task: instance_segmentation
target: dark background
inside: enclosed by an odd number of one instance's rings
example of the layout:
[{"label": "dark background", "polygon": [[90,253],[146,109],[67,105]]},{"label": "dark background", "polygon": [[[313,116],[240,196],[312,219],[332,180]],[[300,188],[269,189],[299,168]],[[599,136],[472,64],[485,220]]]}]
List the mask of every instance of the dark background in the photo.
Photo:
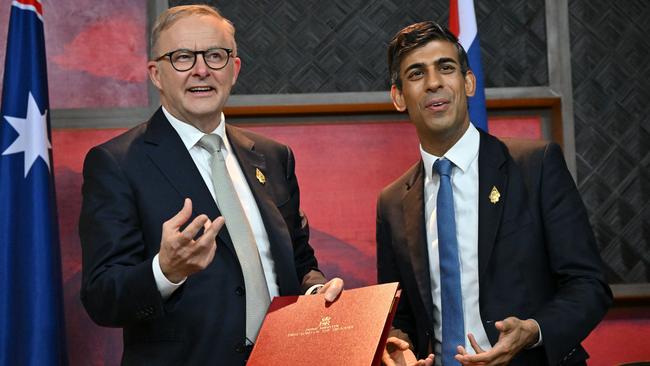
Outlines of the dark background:
[{"label": "dark background", "polygon": [[[569,20],[578,187],[586,204],[611,283],[650,283],[650,125],[647,118],[650,113],[650,40],[650,2],[643,0],[614,2],[605,0],[569,0]],[[224,0],[208,2],[220,9],[236,25],[238,45],[244,66],[234,94],[253,94],[384,91],[388,89],[385,52],[388,41],[403,26],[419,21],[433,19],[446,25],[448,17],[448,0],[401,1],[391,0],[362,1],[358,0],[290,0],[280,1]],[[545,10],[545,0],[514,0],[482,1],[475,1],[486,88],[548,86]],[[199,2],[169,1],[170,6]]]}]

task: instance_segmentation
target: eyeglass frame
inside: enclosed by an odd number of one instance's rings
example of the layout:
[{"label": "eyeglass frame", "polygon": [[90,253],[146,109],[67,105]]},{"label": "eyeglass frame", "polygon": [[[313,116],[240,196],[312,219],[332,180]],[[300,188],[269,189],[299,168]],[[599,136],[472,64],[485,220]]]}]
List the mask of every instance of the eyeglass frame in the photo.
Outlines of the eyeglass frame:
[{"label": "eyeglass frame", "polygon": [[[228,65],[229,61],[232,57],[233,49],[229,48],[221,47],[214,47],[203,50],[197,51],[182,48],[173,50],[162,55],[153,60],[157,62],[162,60],[166,57],[168,58],[171,65],[175,70],[179,72],[183,72],[191,70],[196,64],[197,59],[199,54],[202,56],[207,67],[213,70],[220,70],[224,68]],[[218,49],[226,51],[227,56],[226,61],[223,66],[219,68],[215,68],[209,65],[205,58],[205,53],[214,49]],[[191,66],[184,70],[179,70],[175,65],[171,57],[175,53],[179,51],[185,51],[194,54],[194,60]]]}]

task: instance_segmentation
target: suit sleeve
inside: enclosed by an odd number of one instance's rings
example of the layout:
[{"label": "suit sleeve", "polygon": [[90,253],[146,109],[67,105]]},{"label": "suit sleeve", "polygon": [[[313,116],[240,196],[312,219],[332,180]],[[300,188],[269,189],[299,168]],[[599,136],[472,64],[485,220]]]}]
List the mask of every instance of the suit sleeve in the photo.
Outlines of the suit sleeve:
[{"label": "suit sleeve", "polygon": [[603,268],[587,213],[576,186],[566,166],[560,147],[556,144],[549,144],[543,154],[539,198],[539,205],[543,221],[546,245],[551,269],[557,288],[554,298],[533,317],[538,321],[542,331],[546,353],[550,364],[558,364],[564,357],[570,357],[573,348],[577,346],[601,320],[610,304],[612,296],[603,274]]},{"label": "suit sleeve", "polygon": [[[382,207],[382,196],[380,195],[377,204],[376,235],[377,250],[376,254],[377,258],[377,281],[379,284],[384,283],[397,282],[402,283],[402,279],[400,275],[392,245],[392,238],[390,224],[383,216],[384,211]],[[392,325],[393,329],[390,335],[395,336],[404,340],[413,345],[416,340],[415,322],[408,305],[409,301],[406,291],[402,291],[400,300],[396,314]]]},{"label": "suit sleeve", "polygon": [[159,316],[162,312],[162,301],[153,277],[151,259],[146,259],[143,236],[133,192],[117,161],[113,155],[101,147],[96,147],[91,150],[86,157],[83,170],[82,204],[79,227],[82,250],[82,271],[81,300],[91,318],[99,325],[120,327],[130,323],[146,320]]}]

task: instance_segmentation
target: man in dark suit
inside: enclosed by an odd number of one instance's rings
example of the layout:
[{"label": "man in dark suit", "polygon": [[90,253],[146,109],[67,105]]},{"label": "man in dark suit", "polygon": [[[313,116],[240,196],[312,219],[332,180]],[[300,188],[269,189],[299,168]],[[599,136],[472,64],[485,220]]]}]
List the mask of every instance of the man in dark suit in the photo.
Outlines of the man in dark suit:
[{"label": "man in dark suit", "polygon": [[435,364],[452,365],[584,365],[588,355],[579,344],[601,320],[611,302],[611,293],[603,275],[601,262],[585,209],[558,145],[544,142],[505,143],[471,125],[467,108],[467,97],[474,94],[475,78],[468,66],[467,56],[454,35],[434,22],[423,22],[404,28],[391,41],[388,52],[392,99],[398,111],[407,111],[419,137],[422,160],[382,191],[378,200],[377,235],[378,282],[400,281],[403,290],[385,359],[386,365],[410,358],[415,363],[410,346],[421,360],[417,364],[433,364],[430,354],[435,352]]},{"label": "man in dark suit", "polygon": [[150,78],[160,92],[162,107],[145,123],[91,150],[84,163],[83,202],[79,228],[83,252],[81,299],[90,316],[100,325],[123,328],[124,348],[122,363],[128,365],[244,365],[270,300],[273,296],[321,292],[328,301],[334,301],[344,285],[339,278],[326,283],[310,245],[307,223],[299,208],[299,191],[292,152],[288,147],[253,133],[226,125],[222,111],[240,69],[232,24],[210,6],[183,6],[170,9],[161,14],[152,32],[152,59],[148,64]]}]

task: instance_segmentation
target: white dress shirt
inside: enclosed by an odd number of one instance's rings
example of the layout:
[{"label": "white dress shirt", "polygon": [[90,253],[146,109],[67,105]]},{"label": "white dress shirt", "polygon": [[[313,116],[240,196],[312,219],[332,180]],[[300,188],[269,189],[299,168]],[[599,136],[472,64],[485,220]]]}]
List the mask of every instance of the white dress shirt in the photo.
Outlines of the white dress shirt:
[{"label": "white dress shirt", "polygon": [[[445,153],[444,157],[451,161],[454,165],[451,176],[451,181],[453,192],[454,209],[459,250],[461,286],[462,293],[465,334],[472,333],[482,350],[490,350],[491,346],[481,320],[479,301],[478,254],[478,157],[480,138],[479,133],[471,123],[468,129],[457,143]],[[440,355],[441,351],[442,331],[440,281],[436,204],[439,185],[439,175],[433,172],[433,163],[441,157],[429,154],[420,147],[425,171],[424,187],[425,217],[431,284],[431,290],[434,307],[435,354]],[[465,348],[470,353],[475,353],[469,342],[465,336]]]},{"label": "white dress shirt", "polygon": [[[224,148],[220,150],[224,156],[227,169],[252,230],[256,242],[271,298],[279,295],[279,290],[275,268],[275,264],[271,255],[269,239],[258,207],[240,166],[235,156],[232,152],[232,148],[226,135],[224,115],[222,113],[219,125],[211,134],[219,135],[224,140]],[[162,109],[169,122],[178,134],[190,154],[206,185],[216,202],[214,189],[212,184],[210,163],[211,155],[207,150],[197,145],[199,141],[205,134],[190,124],[182,122],[173,116],[163,107]],[[158,255],[155,255],[152,265],[155,279],[159,290],[163,298],[169,297],[185,280],[176,284],[169,281],[163,274],[159,264]]]}]

